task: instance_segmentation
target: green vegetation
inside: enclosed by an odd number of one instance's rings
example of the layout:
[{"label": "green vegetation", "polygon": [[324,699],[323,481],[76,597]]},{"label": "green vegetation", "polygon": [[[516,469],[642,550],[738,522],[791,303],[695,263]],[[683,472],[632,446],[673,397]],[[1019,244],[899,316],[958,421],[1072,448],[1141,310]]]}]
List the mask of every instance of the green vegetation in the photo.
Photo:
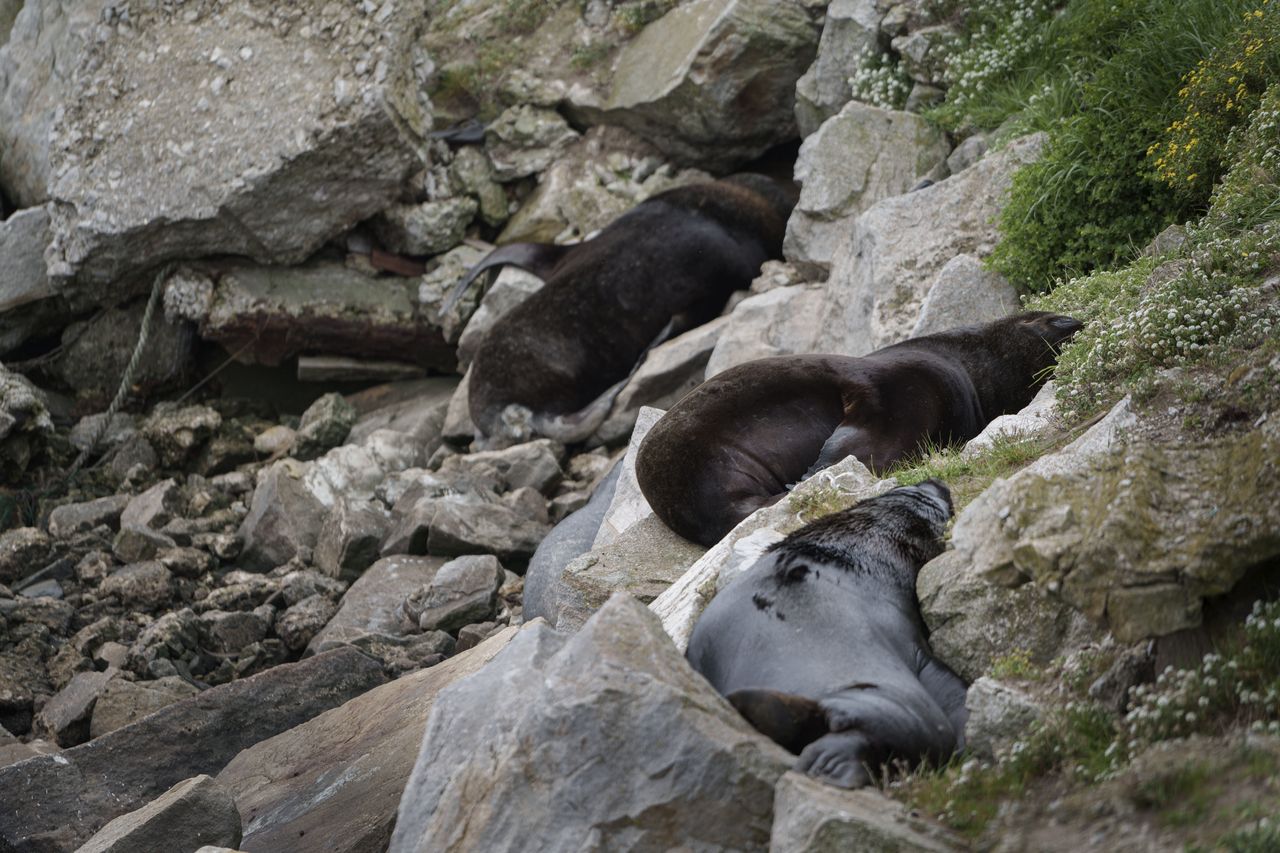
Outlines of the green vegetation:
[{"label": "green vegetation", "polygon": [[1004,681],[1040,681],[1044,676],[1042,669],[1032,661],[1030,653],[1024,649],[1016,649],[993,660],[990,673],[991,677]]},{"label": "green vegetation", "polygon": [[1062,441],[1062,437],[1026,439],[1002,436],[995,439],[990,447],[979,453],[969,456],[962,455],[961,448],[945,448],[932,445],[926,447],[918,458],[894,468],[887,473],[903,485],[913,485],[930,478],[936,478],[945,482],[951,490],[954,505],[958,512],[999,477],[1008,476],[1053,449]]}]

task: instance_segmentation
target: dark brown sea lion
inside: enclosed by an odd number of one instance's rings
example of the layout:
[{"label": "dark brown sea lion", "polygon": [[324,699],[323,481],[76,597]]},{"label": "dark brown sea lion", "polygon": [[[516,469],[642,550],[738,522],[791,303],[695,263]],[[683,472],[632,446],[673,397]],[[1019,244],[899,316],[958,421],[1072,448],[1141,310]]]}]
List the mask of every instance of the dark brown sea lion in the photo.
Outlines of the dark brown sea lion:
[{"label": "dark brown sea lion", "polygon": [[924,444],[949,445],[968,441],[999,415],[1015,412],[1029,404],[1055,362],[1058,347],[1083,325],[1073,318],[1042,312],[1014,315],[985,325],[963,327],[893,345],[863,357],[800,355],[762,359],[727,369],[686,395],[654,425],[637,451],[638,484],[656,514],[680,536],[710,547],[752,511],[777,501],[796,482],[851,455],[878,473],[918,452]]},{"label": "dark brown sea lion", "polygon": [[686,657],[755,727],[798,756],[796,768],[831,784],[851,788],[868,784],[877,769],[892,761],[943,763],[963,742],[966,684],[929,651],[915,593],[916,575],[923,564],[943,550],[942,533],[953,510],[948,489],[936,480],[898,488],[807,525],[772,547],[759,561],[714,597],[694,628]]},{"label": "dark brown sea lion", "polygon": [[742,174],[722,180],[673,189],[650,198],[602,230],[596,237],[576,245],[515,244],[501,247],[477,265],[459,287],[459,292],[481,271],[500,264],[520,265],[547,280],[544,287],[498,320],[484,338],[471,364],[469,410],[480,433],[503,441],[524,440],[536,433],[568,443],[586,439],[606,416],[614,396],[650,347],[658,342],[716,317],[733,291],[748,287],[765,260],[780,257],[786,220],[795,199],[782,185],[762,175]]}]

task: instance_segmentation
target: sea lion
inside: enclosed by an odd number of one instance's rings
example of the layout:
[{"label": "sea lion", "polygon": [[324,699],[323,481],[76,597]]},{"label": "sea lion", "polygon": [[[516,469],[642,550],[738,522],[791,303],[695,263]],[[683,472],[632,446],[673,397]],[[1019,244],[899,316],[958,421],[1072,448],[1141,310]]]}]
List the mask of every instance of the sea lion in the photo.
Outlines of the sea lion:
[{"label": "sea lion", "polygon": [[929,651],[915,593],[916,575],[923,564],[943,551],[942,534],[953,509],[948,488],[934,479],[915,486],[900,487],[813,522],[771,547],[759,561],[715,596],[694,627],[687,653],[688,661],[759,730],[799,757],[795,768],[839,787],[853,788],[868,784],[874,771],[891,761],[943,763],[963,742],[966,684]]},{"label": "sea lion", "polygon": [[517,265],[545,278],[545,286],[499,319],[483,338],[471,365],[469,408],[479,433],[503,441],[525,441],[536,433],[568,444],[586,439],[606,417],[614,397],[652,345],[716,317],[733,291],[748,287],[765,260],[780,257],[786,220],[795,199],[780,183],[761,175],[741,174],[717,181],[681,187],[654,195],[583,243],[570,246],[525,243],[502,246],[474,267],[455,293],[460,293],[480,272],[501,264]]},{"label": "sea lion", "polygon": [[865,356],[799,355],[768,358],[742,364],[718,374],[682,398],[652,428],[638,449],[636,470],[640,488],[656,514],[679,535],[709,548],[752,511],[777,501],[795,483],[851,455],[879,473],[918,452],[924,444],[949,445],[972,439],[995,417],[1023,409],[1046,379],[1060,345],[1083,326],[1074,318],[1043,312],[1028,312],[981,325],[963,327],[902,342]]}]

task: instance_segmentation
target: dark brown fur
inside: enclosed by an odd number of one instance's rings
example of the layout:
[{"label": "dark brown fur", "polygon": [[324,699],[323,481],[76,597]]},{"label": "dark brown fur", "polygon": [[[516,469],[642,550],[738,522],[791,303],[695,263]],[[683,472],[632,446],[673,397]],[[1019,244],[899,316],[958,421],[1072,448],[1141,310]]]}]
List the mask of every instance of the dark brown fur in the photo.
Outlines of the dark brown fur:
[{"label": "dark brown fur", "polygon": [[786,218],[795,200],[773,180],[756,175],[743,175],[724,180],[674,189],[652,197],[604,229],[597,237],[573,247],[504,247],[494,254],[533,259],[525,264],[546,278],[546,286],[501,318],[487,334],[472,364],[469,401],[472,417],[482,434],[502,433],[509,406],[524,407],[532,416],[533,431],[566,441],[580,440],[594,428],[589,421],[607,411],[584,412],[614,385],[627,378],[648,348],[665,332],[673,335],[716,317],[732,292],[747,287],[765,260],[780,257]]},{"label": "dark brown fur", "polygon": [[1038,312],[1012,316],[983,326],[965,327],[900,343],[860,358],[829,355],[798,355],[763,359],[730,368],[688,394],[661,418],[642,442],[637,458],[638,483],[656,513],[674,532],[709,547],[750,513],[779,499],[793,483],[852,454],[878,472],[918,452],[925,442],[943,445],[962,443],[977,435],[993,418],[1020,410],[1032,399],[1056,359],[1056,351],[1082,324],[1071,318]]}]

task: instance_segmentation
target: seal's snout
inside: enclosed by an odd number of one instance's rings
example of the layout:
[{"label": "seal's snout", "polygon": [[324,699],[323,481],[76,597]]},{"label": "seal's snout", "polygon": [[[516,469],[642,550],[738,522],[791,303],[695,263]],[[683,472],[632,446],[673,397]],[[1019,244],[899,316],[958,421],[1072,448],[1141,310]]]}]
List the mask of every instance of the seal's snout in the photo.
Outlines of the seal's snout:
[{"label": "seal's snout", "polygon": [[931,478],[918,484],[916,488],[932,501],[939,509],[944,518],[950,518],[954,513],[954,506],[949,488],[939,480]]},{"label": "seal's snout", "polygon": [[1057,346],[1071,339],[1077,332],[1083,328],[1084,323],[1076,318],[1065,315],[1052,315],[1046,319],[1045,324],[1048,328],[1050,342]]}]

